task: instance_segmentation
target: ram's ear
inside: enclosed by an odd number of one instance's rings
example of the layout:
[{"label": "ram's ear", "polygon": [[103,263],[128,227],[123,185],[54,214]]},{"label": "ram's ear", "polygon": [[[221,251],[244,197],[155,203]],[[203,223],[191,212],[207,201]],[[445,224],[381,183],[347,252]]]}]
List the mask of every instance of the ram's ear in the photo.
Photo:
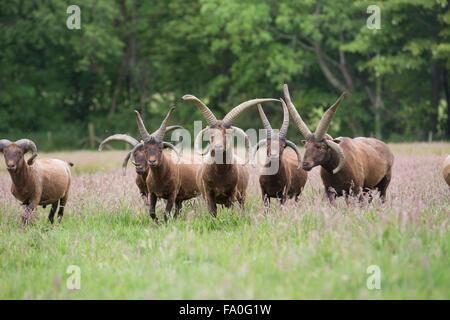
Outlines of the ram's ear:
[{"label": "ram's ear", "polygon": [[301,141],[304,146],[307,142],[307,140],[301,140]]},{"label": "ram's ear", "polygon": [[332,141],[338,144],[342,141],[338,138],[339,139],[333,139]]}]

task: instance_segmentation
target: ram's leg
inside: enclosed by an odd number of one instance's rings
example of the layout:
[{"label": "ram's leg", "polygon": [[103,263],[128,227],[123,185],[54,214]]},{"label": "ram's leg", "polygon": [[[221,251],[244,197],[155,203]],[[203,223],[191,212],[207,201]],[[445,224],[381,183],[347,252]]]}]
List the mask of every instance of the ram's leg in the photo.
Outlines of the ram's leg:
[{"label": "ram's leg", "polygon": [[31,202],[31,203],[25,205],[23,215],[22,213],[21,218],[23,226],[25,226],[35,213],[37,206],[37,204]]},{"label": "ram's leg", "polygon": [[280,205],[284,205],[287,200],[289,197],[289,193],[287,188],[286,185],[283,189],[282,193],[281,194],[280,201]]},{"label": "ram's leg", "polygon": [[245,209],[246,194],[245,192],[242,194],[238,192],[238,196],[237,199],[240,209],[243,210]]},{"label": "ram's leg", "polygon": [[224,204],[224,207],[229,208],[233,208],[235,200],[236,201],[240,201],[235,197],[231,196],[230,195]]},{"label": "ram's leg", "polygon": [[281,196],[279,202],[280,200],[280,205],[284,205],[287,199],[287,197],[286,193],[285,193],[281,194]]},{"label": "ram's leg", "polygon": [[149,201],[148,197],[149,198],[147,193],[141,193],[141,197],[143,201],[145,206],[149,206]]},{"label": "ram's leg", "polygon": [[60,223],[63,217],[65,206],[67,202],[68,198],[68,191],[65,196],[61,199],[59,205],[60,203],[59,212],[58,210],[58,215],[57,219],[58,223]]},{"label": "ram's leg", "polygon": [[264,205],[265,208],[269,208],[270,204],[270,198],[268,194],[264,192],[262,192],[262,198]]},{"label": "ram's leg", "polygon": [[[344,196],[345,201],[347,206],[351,205],[350,204],[350,195],[347,193],[345,193]],[[359,198],[359,201],[361,201],[361,195]]]},{"label": "ram's leg", "polygon": [[336,206],[336,199],[335,201],[336,196],[336,192],[326,189],[325,192],[327,197],[330,204],[334,206],[335,204]]},{"label": "ram's leg", "polygon": [[370,204],[373,200],[374,195],[374,191],[376,191],[376,189],[370,189],[369,192],[369,202]]},{"label": "ram's leg", "polygon": [[228,196],[228,198],[225,204],[225,208],[230,208],[232,211],[234,208],[235,203],[237,202],[240,209],[243,210],[245,202],[245,198],[243,198],[239,192],[235,192],[233,196],[233,194]]},{"label": "ram's leg", "polygon": [[276,200],[278,205],[281,205],[281,198],[278,192],[276,195]]},{"label": "ram's leg", "polygon": [[152,193],[150,194],[149,209],[149,214],[152,219],[156,221],[157,221],[156,212],[156,208],[157,198],[156,194]]},{"label": "ram's leg", "polygon": [[207,193],[207,201],[209,209],[210,214],[214,217],[218,216],[217,215],[217,206],[215,202],[215,198],[214,193],[215,192],[211,191]]},{"label": "ram's leg", "polygon": [[372,190],[369,188],[363,188],[363,196],[365,199],[367,195],[367,199],[368,203],[371,203],[373,199],[373,197]]},{"label": "ram's leg", "polygon": [[54,216],[56,211],[58,207],[58,202],[52,204],[51,209],[49,214],[48,219],[49,220],[52,225],[54,221]]},{"label": "ram's leg", "polygon": [[283,205],[284,201],[284,199],[285,195],[281,192],[278,192],[275,194],[276,200],[279,206]]},{"label": "ram's leg", "polygon": [[170,196],[167,200],[166,209],[165,207],[164,216],[165,222],[167,222],[167,221],[170,216],[171,211],[173,207],[173,205],[175,201],[175,196]]},{"label": "ram's leg", "polygon": [[386,198],[386,193],[387,187],[388,187],[391,180],[391,172],[389,171],[386,175],[376,186],[380,192],[380,196],[383,203],[385,202]]},{"label": "ram's leg", "polygon": [[175,202],[175,209],[174,218],[176,218],[180,215],[182,208],[182,201],[179,201],[179,200]]}]

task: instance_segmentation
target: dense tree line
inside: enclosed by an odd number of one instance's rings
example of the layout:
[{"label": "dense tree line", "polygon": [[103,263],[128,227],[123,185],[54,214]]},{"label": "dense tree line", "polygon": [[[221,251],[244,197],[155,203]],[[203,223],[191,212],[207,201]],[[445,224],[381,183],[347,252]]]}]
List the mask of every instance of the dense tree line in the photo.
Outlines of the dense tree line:
[{"label": "dense tree line", "polygon": [[[69,30],[66,25],[68,3],[58,0],[34,1],[12,0],[0,2],[0,134],[11,139],[25,136],[37,139],[44,148],[80,148],[80,139],[87,134],[88,123],[94,123],[97,135],[103,137],[113,131],[136,133],[133,109],[140,110],[150,127],[156,127],[170,105],[179,105],[172,120],[192,129],[194,120],[201,120],[200,112],[191,104],[180,101],[183,94],[192,93],[205,101],[220,116],[242,101],[257,97],[281,97],[283,83],[288,82],[296,105],[307,123],[314,127],[322,111],[345,90],[348,94],[330,131],[331,135],[374,136],[391,141],[426,140],[431,133],[434,139],[450,138],[450,117],[448,73],[450,67],[450,13],[447,0],[408,1],[404,0],[376,1],[381,10],[381,29],[370,29],[366,26],[367,8],[374,1],[292,0],[155,0],[151,1],[117,0],[77,1],[81,11],[81,30]],[[245,129],[255,127],[256,107],[235,122]],[[265,110],[274,123],[281,120],[280,105]],[[300,138],[293,125],[290,132],[299,142]]]}]

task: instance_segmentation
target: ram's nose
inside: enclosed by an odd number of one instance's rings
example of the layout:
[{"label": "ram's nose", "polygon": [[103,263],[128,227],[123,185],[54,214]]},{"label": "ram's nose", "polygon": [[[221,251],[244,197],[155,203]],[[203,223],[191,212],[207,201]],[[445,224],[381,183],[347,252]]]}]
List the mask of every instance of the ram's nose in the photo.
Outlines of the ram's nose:
[{"label": "ram's nose", "polygon": [[15,164],[7,164],[7,170],[10,171],[15,171],[17,167]]},{"label": "ram's nose", "polygon": [[312,164],[309,162],[307,162],[303,161],[302,164],[302,168],[306,171],[308,171],[312,169]]},{"label": "ram's nose", "polygon": [[140,166],[136,166],[136,173],[138,174],[142,174],[143,172],[143,168]]}]

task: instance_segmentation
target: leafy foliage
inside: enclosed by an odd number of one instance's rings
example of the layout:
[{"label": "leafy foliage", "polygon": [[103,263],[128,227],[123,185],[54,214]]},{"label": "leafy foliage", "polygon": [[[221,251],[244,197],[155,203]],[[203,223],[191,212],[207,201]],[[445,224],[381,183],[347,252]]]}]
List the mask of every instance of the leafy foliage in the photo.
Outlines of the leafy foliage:
[{"label": "leafy foliage", "polygon": [[[175,113],[173,120],[192,130],[194,121],[202,118],[194,105],[182,103],[181,96],[190,93],[200,97],[220,116],[242,101],[257,97],[282,97],[282,83],[289,82],[295,104],[307,123],[314,128],[320,117],[320,113],[344,91],[349,92],[330,131],[332,135],[375,135],[387,140],[426,140],[429,131],[439,138],[450,137],[448,73],[450,50],[450,16],[447,0],[406,1],[402,0],[376,1],[381,10],[381,30],[371,30],[365,25],[369,14],[365,11],[372,1],[362,0],[357,1],[235,0],[152,1],[118,0],[79,1],[81,12],[81,30],[67,30],[67,4],[54,0],[26,1],[12,0],[0,3],[0,130],[2,137],[23,136],[39,139],[38,143],[49,148],[78,148],[80,139],[87,135],[87,123],[94,122],[99,137],[115,131],[136,133],[132,110],[139,109],[152,127],[156,126],[171,104],[182,104]],[[251,109],[235,123],[245,128],[260,128],[256,109]],[[68,138],[60,145],[48,143],[47,132]],[[281,121],[281,112],[274,107],[266,110],[273,121]],[[292,125],[289,134],[301,139]]]}]

